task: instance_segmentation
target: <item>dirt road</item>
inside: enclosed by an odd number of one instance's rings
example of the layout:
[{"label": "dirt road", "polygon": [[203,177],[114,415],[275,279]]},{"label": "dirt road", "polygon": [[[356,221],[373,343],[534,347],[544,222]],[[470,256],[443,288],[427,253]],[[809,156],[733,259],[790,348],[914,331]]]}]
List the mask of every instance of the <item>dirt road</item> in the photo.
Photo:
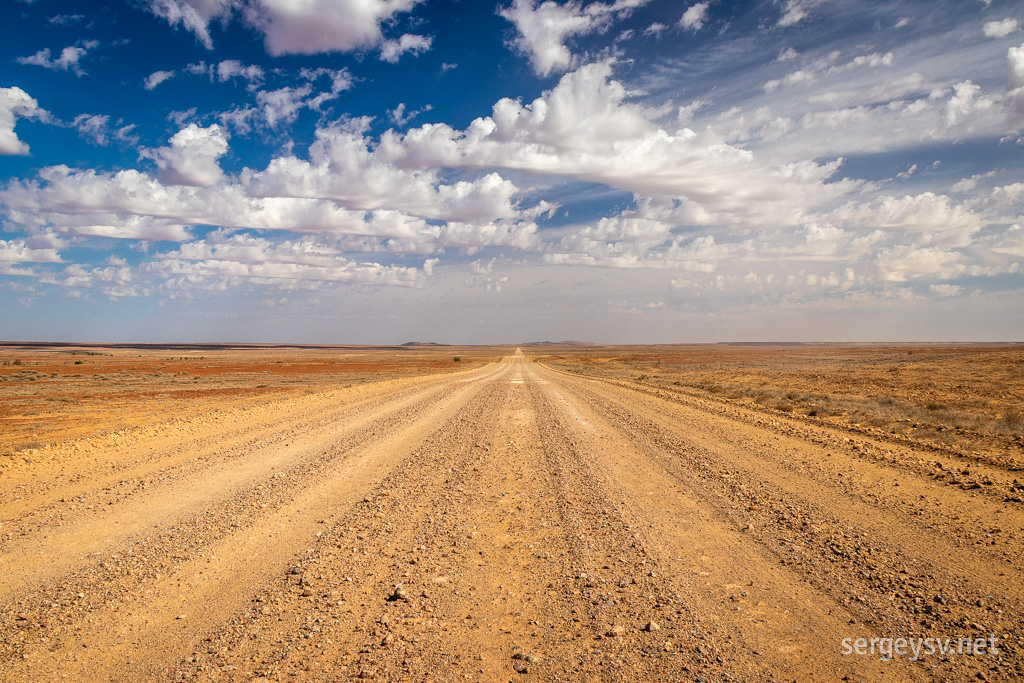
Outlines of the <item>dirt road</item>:
[{"label": "dirt road", "polygon": [[[0,472],[0,680],[342,680],[744,680],[1021,680],[1024,674],[1019,635],[1024,594],[1024,506],[996,494],[1021,475],[1007,470],[766,414],[702,397],[562,373],[518,353],[478,370],[373,383],[176,421],[46,449]],[[843,639],[979,637],[999,653],[898,656],[844,654]]]}]

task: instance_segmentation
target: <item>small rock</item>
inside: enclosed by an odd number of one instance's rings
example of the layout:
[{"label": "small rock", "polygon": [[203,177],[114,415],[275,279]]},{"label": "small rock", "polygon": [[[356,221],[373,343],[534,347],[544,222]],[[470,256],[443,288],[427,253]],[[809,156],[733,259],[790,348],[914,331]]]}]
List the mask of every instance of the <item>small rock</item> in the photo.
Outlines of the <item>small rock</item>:
[{"label": "small rock", "polygon": [[660,626],[652,620],[647,623],[644,627],[643,630],[647,632],[652,632],[660,630]]},{"label": "small rock", "polygon": [[608,637],[618,637],[622,635],[626,630],[619,624],[615,624],[604,634]]},{"label": "small rock", "polygon": [[530,663],[540,663],[540,657],[536,655],[523,653],[524,652],[518,652],[512,655],[512,659],[517,660],[524,661]]},{"label": "small rock", "polygon": [[302,591],[301,596],[304,597],[309,597],[313,596],[313,591],[307,588]]},{"label": "small rock", "polygon": [[515,661],[513,664],[513,668],[517,673],[524,674],[528,673],[529,669],[526,663],[522,661]]},{"label": "small rock", "polygon": [[178,620],[183,620],[187,618],[188,617],[184,614],[180,614],[176,616],[177,621]]},{"label": "small rock", "polygon": [[409,602],[409,596],[400,584],[395,586],[395,588],[391,595],[386,599],[392,602],[401,600],[402,601]]},{"label": "small rock", "polygon": [[294,576],[298,576],[302,574],[302,570],[301,568],[296,566],[290,569],[289,574]]}]

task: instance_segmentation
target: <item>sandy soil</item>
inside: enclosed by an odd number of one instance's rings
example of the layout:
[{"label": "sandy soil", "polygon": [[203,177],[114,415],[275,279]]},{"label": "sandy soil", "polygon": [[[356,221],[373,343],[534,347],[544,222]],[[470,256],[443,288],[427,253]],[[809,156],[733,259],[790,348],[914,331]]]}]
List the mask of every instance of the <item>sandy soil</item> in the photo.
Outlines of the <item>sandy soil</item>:
[{"label": "sandy soil", "polygon": [[[450,350],[423,352],[422,372],[379,369],[374,381],[308,382],[278,394],[178,397],[147,404],[155,416],[121,429],[96,428],[86,437],[11,450],[0,464],[0,680],[340,680],[782,681],[1017,680],[1024,678],[1020,628],[1024,593],[1022,477],[1009,457],[983,457],[898,433],[823,420],[703,390],[534,361],[549,352],[511,353],[491,363],[488,350],[453,365]],[[843,655],[842,639],[990,636],[999,654],[899,656]],[[225,389],[252,386],[244,377]]]}]

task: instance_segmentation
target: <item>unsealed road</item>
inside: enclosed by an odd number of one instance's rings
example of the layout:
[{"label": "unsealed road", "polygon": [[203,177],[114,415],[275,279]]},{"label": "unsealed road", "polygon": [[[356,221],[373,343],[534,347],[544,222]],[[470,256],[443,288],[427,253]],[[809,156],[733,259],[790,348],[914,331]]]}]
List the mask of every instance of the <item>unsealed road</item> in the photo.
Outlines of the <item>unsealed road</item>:
[{"label": "unsealed road", "polygon": [[[0,680],[57,680],[483,680],[1020,680],[1024,669],[1018,637],[1022,602],[1022,507],[967,482],[1012,481],[1015,473],[974,463],[957,487],[929,476],[933,469],[963,470],[953,458],[732,406],[718,400],[561,373],[517,354],[499,364],[442,376],[386,381],[60,446],[38,462],[0,474]],[[999,654],[901,656],[892,661],[843,653],[843,639],[984,637],[994,634]]]}]

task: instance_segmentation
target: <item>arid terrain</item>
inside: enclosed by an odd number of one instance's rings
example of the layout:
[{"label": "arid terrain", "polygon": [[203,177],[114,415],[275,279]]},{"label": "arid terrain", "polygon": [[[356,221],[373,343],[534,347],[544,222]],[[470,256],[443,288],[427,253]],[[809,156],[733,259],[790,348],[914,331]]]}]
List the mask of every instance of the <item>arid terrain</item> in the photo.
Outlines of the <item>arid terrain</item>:
[{"label": "arid terrain", "polygon": [[[391,681],[1011,681],[1024,679],[1024,418],[1024,347],[1015,345],[705,346],[315,347],[4,345],[0,355],[0,681],[304,681],[364,679]],[[955,639],[986,638],[984,652],[884,656],[844,652],[844,639]]]}]

